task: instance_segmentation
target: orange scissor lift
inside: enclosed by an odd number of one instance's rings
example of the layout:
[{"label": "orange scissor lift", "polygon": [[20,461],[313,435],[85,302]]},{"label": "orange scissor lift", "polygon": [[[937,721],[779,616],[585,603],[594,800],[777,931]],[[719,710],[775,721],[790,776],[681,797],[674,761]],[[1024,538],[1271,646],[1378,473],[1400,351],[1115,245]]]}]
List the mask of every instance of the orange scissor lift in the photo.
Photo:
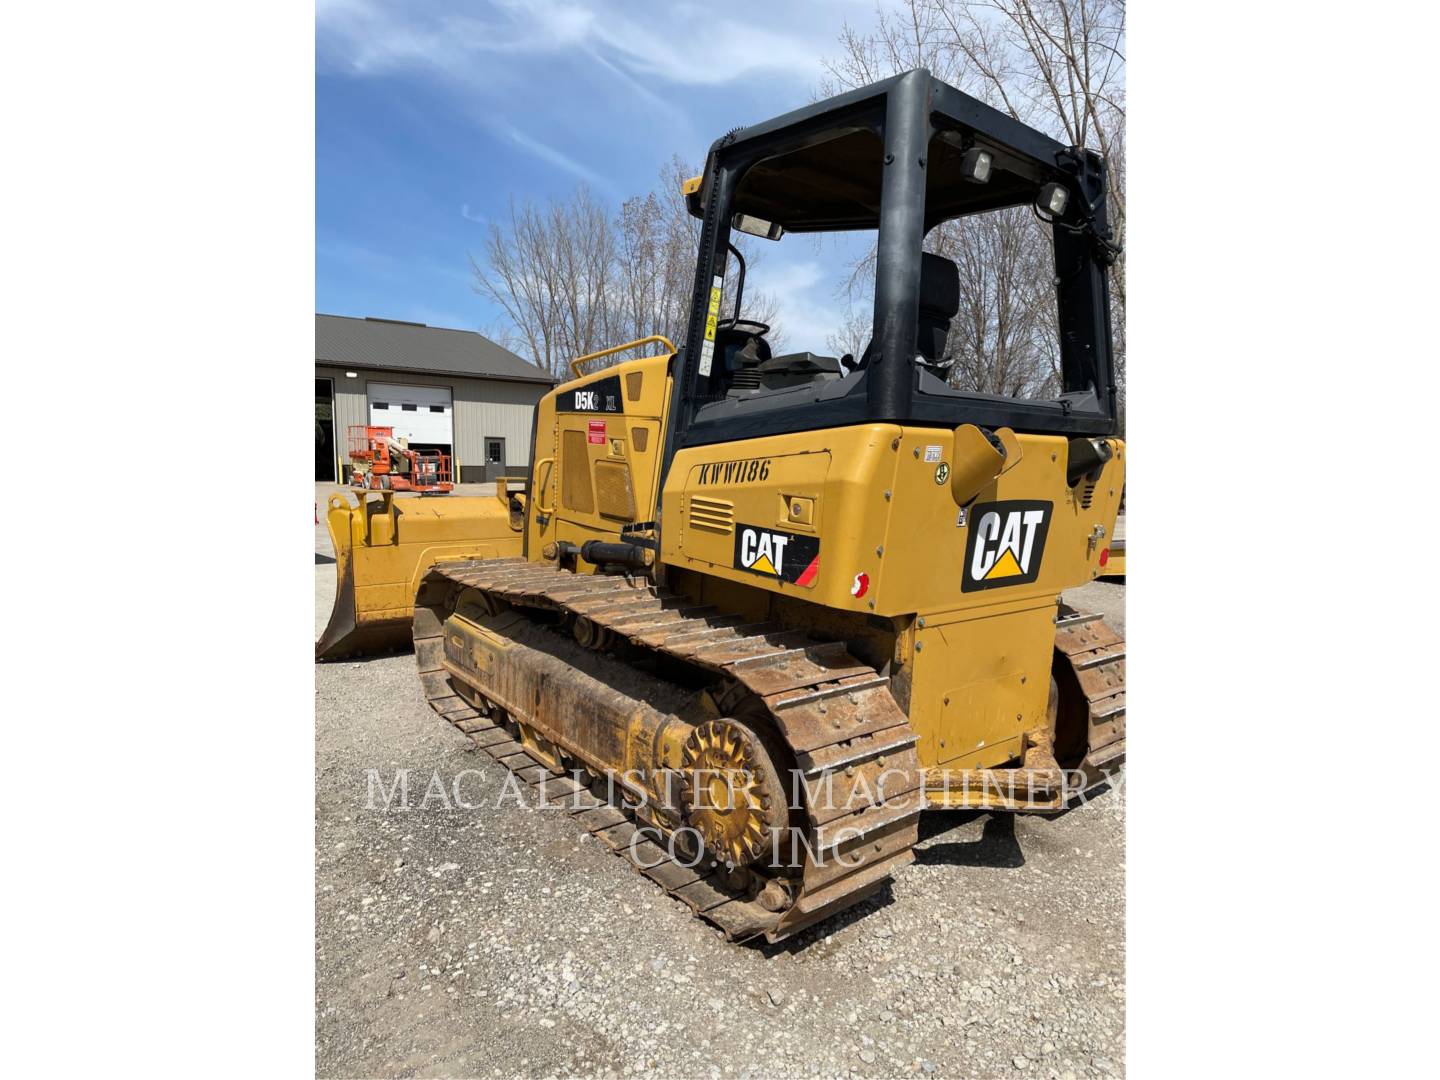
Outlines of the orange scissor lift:
[{"label": "orange scissor lift", "polygon": [[362,490],[408,491],[430,494],[450,493],[453,489],[450,455],[413,450],[394,438],[392,426],[350,425],[349,430],[349,456],[354,463],[352,467],[351,486]]}]

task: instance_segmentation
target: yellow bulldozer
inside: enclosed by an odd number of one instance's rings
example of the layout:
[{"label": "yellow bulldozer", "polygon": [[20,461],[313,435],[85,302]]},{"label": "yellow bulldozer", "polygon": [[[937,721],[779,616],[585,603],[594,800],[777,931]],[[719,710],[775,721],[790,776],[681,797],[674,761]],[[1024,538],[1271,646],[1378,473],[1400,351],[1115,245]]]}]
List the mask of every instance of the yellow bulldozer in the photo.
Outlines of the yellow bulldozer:
[{"label": "yellow bulldozer", "polygon": [[[700,227],[688,329],[679,345],[654,337],[583,357],[537,408],[528,485],[500,484],[496,497],[423,499],[376,493],[333,499],[327,513],[340,576],[335,615],[316,649],[326,658],[412,641],[424,694],[433,708],[516,776],[732,939],[781,940],[871,895],[912,859],[919,815],[928,807],[1057,812],[1103,781],[1125,756],[1124,642],[1097,616],[1068,608],[1061,591],[1105,575],[1123,482],[1106,271],[1116,253],[1106,221],[1104,161],[1093,151],[1061,144],[918,70],[725,134],[684,192]],[[950,379],[945,339],[961,300],[956,264],[926,249],[927,235],[944,221],[1030,207],[1053,239],[1060,391],[1046,400],[973,393]],[[785,235],[868,231],[875,256],[872,339],[859,357],[773,352],[766,325],[744,318],[744,261],[734,232],[780,241]]]}]

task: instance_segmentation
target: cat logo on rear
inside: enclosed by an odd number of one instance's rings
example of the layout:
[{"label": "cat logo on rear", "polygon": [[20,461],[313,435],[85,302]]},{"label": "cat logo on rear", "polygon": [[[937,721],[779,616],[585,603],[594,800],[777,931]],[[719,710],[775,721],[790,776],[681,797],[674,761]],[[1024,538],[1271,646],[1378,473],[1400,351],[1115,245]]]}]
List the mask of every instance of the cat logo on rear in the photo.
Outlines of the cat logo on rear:
[{"label": "cat logo on rear", "polygon": [[961,589],[965,592],[1034,582],[1038,578],[1053,504],[1047,501],[1012,500],[978,505],[970,509],[969,519],[972,523],[967,539]]},{"label": "cat logo on rear", "polygon": [[741,524],[736,529],[733,566],[761,576],[813,589],[818,574],[820,541],[817,537]]}]

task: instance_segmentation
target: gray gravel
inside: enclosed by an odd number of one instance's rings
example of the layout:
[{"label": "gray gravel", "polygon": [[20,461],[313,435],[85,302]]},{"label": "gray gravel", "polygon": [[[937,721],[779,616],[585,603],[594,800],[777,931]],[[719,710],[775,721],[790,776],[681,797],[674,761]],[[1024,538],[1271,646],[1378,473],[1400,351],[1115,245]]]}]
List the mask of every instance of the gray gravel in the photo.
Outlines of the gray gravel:
[{"label": "gray gravel", "polygon": [[[733,946],[556,812],[488,807],[500,793],[504,771],[431,713],[420,695],[409,655],[316,667],[316,1069],[320,1076],[1122,1076],[1124,1059],[1124,792],[1112,788],[1081,808],[1050,818],[935,811],[923,817],[917,858],[888,891],[778,947]],[[1097,582],[1078,591],[1071,603],[1123,614],[1123,586]],[[317,561],[329,544],[317,528],[316,627],[323,625],[333,594],[333,564]],[[409,770],[409,810],[383,809],[385,790],[399,768]],[[382,781],[370,809],[369,769]],[[428,788],[433,773],[448,789],[444,798]],[[456,776],[461,798],[484,809],[454,807]]]}]

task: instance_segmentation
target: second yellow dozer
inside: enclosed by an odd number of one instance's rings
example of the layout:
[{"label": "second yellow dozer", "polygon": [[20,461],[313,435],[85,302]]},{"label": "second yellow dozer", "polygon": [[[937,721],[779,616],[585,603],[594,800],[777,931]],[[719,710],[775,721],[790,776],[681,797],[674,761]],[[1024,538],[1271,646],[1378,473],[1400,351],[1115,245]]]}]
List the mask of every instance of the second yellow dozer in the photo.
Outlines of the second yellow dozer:
[{"label": "second yellow dozer", "polygon": [[[1061,591],[1102,575],[1124,480],[1111,355],[1103,160],[1083,148],[1065,147],[918,70],[724,136],[685,193],[701,226],[687,336],[680,347],[652,338],[576,360],[574,375],[537,406],[530,492],[495,510],[480,545],[518,544],[518,550],[437,557],[389,578],[415,578],[413,649],[431,707],[514,775],[731,938],[779,941],[871,895],[912,859],[919,816],[927,807],[1057,812],[1105,780],[1125,757],[1124,643],[1099,617],[1067,608]],[[1061,390],[1052,400],[1024,400],[958,390],[948,377],[946,335],[962,299],[956,264],[924,250],[925,235],[941,221],[1031,205],[1053,235]],[[731,241],[733,229],[776,240],[791,232],[875,231],[874,336],[860,358],[772,353],[766,326],[741,317],[745,264]]]}]

